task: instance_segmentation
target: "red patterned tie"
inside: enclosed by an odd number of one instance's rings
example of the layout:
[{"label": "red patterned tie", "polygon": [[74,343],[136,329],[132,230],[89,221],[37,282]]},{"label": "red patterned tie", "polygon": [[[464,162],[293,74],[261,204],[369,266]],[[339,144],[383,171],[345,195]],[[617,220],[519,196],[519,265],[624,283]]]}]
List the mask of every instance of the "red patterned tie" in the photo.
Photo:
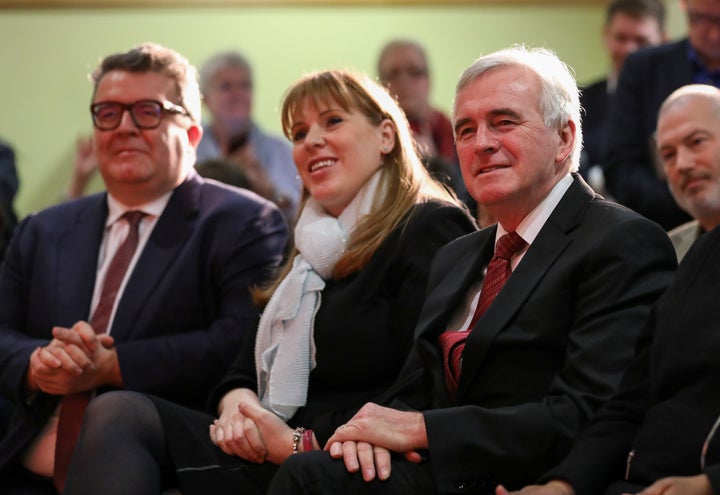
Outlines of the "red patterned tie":
[{"label": "red patterned tie", "polygon": [[[130,224],[127,236],[116,252],[108,268],[98,304],[93,313],[90,323],[97,334],[106,333],[109,320],[117,294],[130,262],[137,248],[139,239],[138,226],[145,214],[140,211],[128,211],[122,217]],[[67,472],[74,447],[78,437],[84,411],[92,396],[92,391],[65,395],[61,400],[55,454],[53,481],[59,493],[63,492]]]},{"label": "red patterned tie", "polygon": [[439,342],[442,349],[445,366],[445,380],[449,391],[454,394],[457,388],[461,367],[463,351],[467,337],[479,319],[485,312],[510,276],[511,272],[511,258],[528,244],[516,232],[510,232],[500,237],[495,248],[495,254],[488,265],[486,275],[482,285],[480,296],[474,315],[468,327],[463,331],[445,331],[439,337]]}]

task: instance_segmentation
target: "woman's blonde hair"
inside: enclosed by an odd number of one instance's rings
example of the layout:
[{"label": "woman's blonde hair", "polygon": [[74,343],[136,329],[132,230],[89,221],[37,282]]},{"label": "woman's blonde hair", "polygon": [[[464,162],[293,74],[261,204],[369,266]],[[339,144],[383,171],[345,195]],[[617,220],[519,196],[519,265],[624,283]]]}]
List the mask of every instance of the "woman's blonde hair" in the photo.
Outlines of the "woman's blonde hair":
[{"label": "woman's blonde hair", "polygon": [[[392,150],[384,156],[378,190],[386,192],[376,196],[369,213],[357,224],[350,237],[347,251],[335,267],[332,278],[340,279],[358,271],[365,266],[378,247],[399,224],[415,204],[431,199],[437,199],[460,205],[455,195],[430,176],[420,159],[406,116],[385,88],[364,74],[349,70],[328,70],[308,74],[291,86],[285,95],[281,112],[281,120],[283,131],[290,140],[295,116],[307,104],[319,109],[324,105],[338,105],[346,112],[358,111],[366,116],[373,125],[378,126],[387,118],[394,126],[395,144]],[[256,292],[256,302],[262,305],[267,302],[279,283],[289,271],[293,260],[298,251],[293,247],[285,264],[277,277],[268,288]],[[309,197],[308,188],[303,188],[300,212]]]}]

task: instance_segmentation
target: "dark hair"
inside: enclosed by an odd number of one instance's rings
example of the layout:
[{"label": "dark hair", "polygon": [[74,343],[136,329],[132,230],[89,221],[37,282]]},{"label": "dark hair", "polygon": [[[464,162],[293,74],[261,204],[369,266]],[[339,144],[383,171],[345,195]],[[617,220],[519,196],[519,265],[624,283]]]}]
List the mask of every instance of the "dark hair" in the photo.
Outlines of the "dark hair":
[{"label": "dark hair", "polygon": [[608,5],[606,12],[606,18],[605,22],[608,26],[616,14],[622,13],[634,18],[652,17],[656,20],[661,31],[664,31],[665,27],[666,10],[664,5],[661,0],[613,0]]},{"label": "dark hair", "polygon": [[180,101],[176,102],[187,110],[191,119],[196,123],[200,124],[201,112],[201,102],[196,69],[189,63],[187,59],[174,50],[155,43],[143,43],[126,52],[112,54],[104,58],[90,76],[94,84],[94,93],[97,89],[99,83],[106,74],[113,71],[122,71],[134,73],[140,73],[153,72],[163,74],[175,82],[176,90]]}]

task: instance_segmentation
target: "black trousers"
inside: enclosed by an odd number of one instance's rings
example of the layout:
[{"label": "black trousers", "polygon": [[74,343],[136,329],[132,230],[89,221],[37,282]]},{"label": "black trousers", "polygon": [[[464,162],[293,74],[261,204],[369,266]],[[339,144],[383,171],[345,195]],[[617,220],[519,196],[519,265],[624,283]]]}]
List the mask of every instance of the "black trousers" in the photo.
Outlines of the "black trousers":
[{"label": "black trousers", "polygon": [[58,495],[51,479],[34,474],[19,463],[14,463],[4,468],[0,478],[0,492],[4,495]]},{"label": "black trousers", "polygon": [[365,482],[360,473],[348,473],[342,460],[333,460],[327,452],[318,451],[290,456],[279,468],[272,481],[266,495],[335,495],[339,494],[348,495],[361,494],[384,495],[438,495],[429,463],[414,464],[399,458],[393,461],[391,476],[388,480]]}]

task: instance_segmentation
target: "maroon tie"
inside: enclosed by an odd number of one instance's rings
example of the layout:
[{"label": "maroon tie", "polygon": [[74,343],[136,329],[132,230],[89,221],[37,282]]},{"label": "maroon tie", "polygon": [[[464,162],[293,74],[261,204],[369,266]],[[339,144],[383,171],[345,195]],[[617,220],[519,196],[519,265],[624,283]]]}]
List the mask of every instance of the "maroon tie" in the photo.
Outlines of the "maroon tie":
[{"label": "maroon tie", "polygon": [[[98,304],[93,313],[90,322],[96,334],[106,333],[109,320],[117,294],[130,262],[137,248],[139,239],[138,226],[145,214],[140,211],[129,211],[122,216],[129,225],[127,236],[116,252],[107,270]],[[78,437],[84,411],[92,396],[92,391],[63,395],[60,406],[54,465],[53,481],[59,493],[63,492],[67,472],[74,447]]]},{"label": "maroon tie", "polygon": [[455,393],[459,378],[465,341],[479,319],[485,312],[510,276],[511,272],[511,258],[528,244],[515,232],[510,232],[500,237],[495,248],[495,254],[488,265],[486,275],[482,285],[479,300],[472,319],[465,331],[445,331],[439,337],[439,342],[442,349],[445,366],[445,379],[447,387],[451,394]]}]

